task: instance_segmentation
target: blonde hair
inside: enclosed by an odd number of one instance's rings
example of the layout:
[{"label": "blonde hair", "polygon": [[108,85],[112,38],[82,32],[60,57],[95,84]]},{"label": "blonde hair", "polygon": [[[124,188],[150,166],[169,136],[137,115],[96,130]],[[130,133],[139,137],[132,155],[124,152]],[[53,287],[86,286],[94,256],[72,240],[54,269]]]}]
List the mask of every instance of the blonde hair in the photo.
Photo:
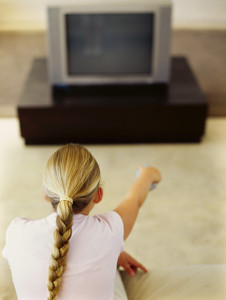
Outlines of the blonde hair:
[{"label": "blonde hair", "polygon": [[[74,144],[69,144],[62,147],[51,156],[48,161],[45,170],[43,184],[45,193],[48,197],[57,213],[56,223],[57,227],[53,236],[53,243],[49,266],[47,286],[48,288],[48,300],[56,300],[59,290],[66,262],[66,258],[69,248],[69,240],[72,234],[73,214],[81,212],[90,202],[93,198],[100,184],[100,171],[97,162],[88,150],[82,146]],[[73,204],[69,201],[60,201],[60,198],[66,196],[73,200]]]}]

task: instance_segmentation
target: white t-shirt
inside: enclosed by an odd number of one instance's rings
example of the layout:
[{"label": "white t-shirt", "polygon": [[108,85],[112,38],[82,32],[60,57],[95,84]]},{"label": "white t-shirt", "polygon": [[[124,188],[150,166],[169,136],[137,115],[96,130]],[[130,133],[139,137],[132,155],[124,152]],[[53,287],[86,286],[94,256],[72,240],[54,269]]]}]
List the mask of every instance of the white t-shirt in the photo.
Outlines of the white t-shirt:
[{"label": "white t-shirt", "polygon": [[[70,242],[70,246],[67,258],[66,269],[63,275],[62,283],[58,297],[58,300],[113,300],[114,280],[118,257],[123,250],[124,246],[123,236],[124,232],[123,223],[121,218],[117,213],[112,211],[102,215],[91,216],[87,216],[80,214],[74,216],[74,220]],[[56,227],[56,213],[53,213],[46,218],[39,220],[32,220],[20,218],[14,219],[10,224],[7,230],[6,237],[6,244],[3,250],[3,255],[8,261],[17,295],[18,300],[46,300],[47,296],[47,288],[46,286],[49,262],[53,240],[53,233]]]}]

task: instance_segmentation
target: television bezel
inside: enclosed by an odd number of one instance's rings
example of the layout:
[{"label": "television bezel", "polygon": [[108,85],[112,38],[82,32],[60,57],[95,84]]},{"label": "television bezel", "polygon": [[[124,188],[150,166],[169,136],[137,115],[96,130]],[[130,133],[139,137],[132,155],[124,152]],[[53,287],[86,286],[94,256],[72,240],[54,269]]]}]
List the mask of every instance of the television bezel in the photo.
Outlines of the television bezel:
[{"label": "television bezel", "polygon": [[[163,21],[161,15],[162,7],[158,0],[142,3],[135,3],[129,6],[116,5],[116,3],[104,5],[103,3],[98,5],[95,3],[89,5],[81,4],[66,6],[53,7],[57,10],[57,21],[59,34],[57,43],[55,40],[56,45],[60,48],[59,54],[57,59],[55,58],[55,64],[59,62],[59,67],[53,66],[54,61],[51,57],[51,48],[55,48],[51,43],[50,39],[48,40],[49,44],[49,57],[50,81],[54,84],[88,85],[97,84],[148,84],[160,81],[161,82],[168,82],[169,70],[166,72],[162,72],[163,68],[169,69],[169,66],[162,67],[161,63],[160,46],[162,43],[160,35],[161,26]],[[123,13],[154,13],[154,23],[153,42],[152,57],[150,63],[152,67],[150,74],[128,75],[82,75],[69,75],[67,71],[67,49],[66,23],[65,19],[67,14],[96,14],[94,13],[102,14],[114,13],[118,14]],[[168,0],[163,1],[165,3],[169,6],[170,1]],[[57,75],[53,74],[55,69]],[[48,32],[48,36],[52,33]],[[51,10],[51,7],[47,8]],[[168,16],[169,20],[170,16]],[[168,55],[169,57],[169,50]]]}]

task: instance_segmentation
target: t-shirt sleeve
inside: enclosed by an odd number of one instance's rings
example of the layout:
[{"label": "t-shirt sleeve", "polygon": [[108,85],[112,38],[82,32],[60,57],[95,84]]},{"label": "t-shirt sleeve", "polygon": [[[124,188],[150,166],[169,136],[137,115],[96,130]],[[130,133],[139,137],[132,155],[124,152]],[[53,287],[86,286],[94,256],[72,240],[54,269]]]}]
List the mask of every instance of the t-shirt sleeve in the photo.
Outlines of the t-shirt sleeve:
[{"label": "t-shirt sleeve", "polygon": [[16,218],[12,220],[8,227],[6,231],[5,244],[5,245],[2,251],[2,256],[8,260],[9,258],[10,252],[14,250],[15,252],[15,244],[16,246],[19,238],[19,234],[21,226],[25,221],[25,219],[21,218]]},{"label": "t-shirt sleeve", "polygon": [[111,211],[101,215],[97,215],[97,217],[105,221],[108,225],[110,229],[113,234],[115,240],[116,241],[114,242],[119,244],[119,251],[120,253],[124,251],[124,227],[123,222],[120,216],[117,212]]}]

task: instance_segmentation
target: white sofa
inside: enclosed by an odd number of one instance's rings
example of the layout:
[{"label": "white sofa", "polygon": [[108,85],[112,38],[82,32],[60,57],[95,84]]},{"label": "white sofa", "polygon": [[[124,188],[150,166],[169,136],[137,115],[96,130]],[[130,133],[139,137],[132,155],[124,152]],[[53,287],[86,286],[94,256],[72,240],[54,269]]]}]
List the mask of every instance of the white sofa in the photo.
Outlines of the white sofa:
[{"label": "white sofa", "polygon": [[192,265],[190,266],[183,266],[163,268],[153,268],[146,274],[138,272],[135,277],[129,278],[123,271],[122,276],[127,295],[129,300],[204,300],[226,300],[226,265]]}]

